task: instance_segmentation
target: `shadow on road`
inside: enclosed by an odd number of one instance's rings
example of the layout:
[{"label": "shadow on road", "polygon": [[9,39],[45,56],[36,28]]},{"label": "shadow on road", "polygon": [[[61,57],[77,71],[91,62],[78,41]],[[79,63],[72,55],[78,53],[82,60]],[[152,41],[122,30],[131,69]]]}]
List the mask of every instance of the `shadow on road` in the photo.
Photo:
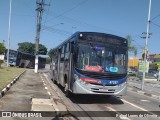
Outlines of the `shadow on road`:
[{"label": "shadow on road", "polygon": [[[74,103],[79,104],[124,104],[119,97],[115,96],[98,95],[94,95],[82,94],[71,94],[73,95],[68,98]],[[57,85],[64,94],[66,93],[64,93],[64,89],[61,85]]]},{"label": "shadow on road", "polygon": [[70,97],[70,99],[73,103],[82,104],[124,104],[123,101],[119,100],[121,99],[115,96],[111,96],[97,95],[72,95],[74,96]]}]

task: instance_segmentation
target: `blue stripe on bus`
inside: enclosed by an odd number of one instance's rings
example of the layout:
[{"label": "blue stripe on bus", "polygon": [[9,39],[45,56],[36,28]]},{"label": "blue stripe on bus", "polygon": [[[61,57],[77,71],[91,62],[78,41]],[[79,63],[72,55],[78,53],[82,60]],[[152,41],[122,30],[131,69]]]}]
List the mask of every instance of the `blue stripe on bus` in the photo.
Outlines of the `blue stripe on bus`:
[{"label": "blue stripe on bus", "polygon": [[[108,85],[116,85],[124,83],[127,79],[127,76],[121,79],[114,80],[106,79],[108,80],[102,79],[97,79],[95,80],[100,80],[99,84]],[[90,78],[90,77],[83,75],[79,73],[75,70],[74,69],[74,74],[75,74],[79,77]],[[94,79],[94,78],[93,77],[93,79]]]}]

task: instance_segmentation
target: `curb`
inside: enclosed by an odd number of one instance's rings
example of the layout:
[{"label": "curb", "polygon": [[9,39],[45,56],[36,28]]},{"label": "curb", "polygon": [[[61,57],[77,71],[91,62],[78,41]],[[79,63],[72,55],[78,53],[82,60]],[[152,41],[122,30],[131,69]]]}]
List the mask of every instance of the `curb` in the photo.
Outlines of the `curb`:
[{"label": "curb", "polygon": [[[145,83],[158,84],[160,85],[160,81],[158,81],[155,79],[148,79],[144,80]],[[136,78],[130,78],[126,80],[131,81],[136,81],[141,82],[143,80]]]},{"label": "curb", "polygon": [[7,85],[0,93],[0,98],[2,98],[11,87],[15,82],[16,84],[16,82],[20,77],[26,70],[23,71],[23,72],[18,75],[18,76],[14,78],[12,82]]},{"label": "curb", "polygon": [[160,96],[149,93],[145,92],[141,90],[135,90],[134,88],[128,87],[128,89],[134,92],[136,92],[142,95],[143,95],[155,98],[160,100]]},{"label": "curb", "polygon": [[[62,116],[63,117],[65,116],[60,112],[63,111],[67,111],[63,113],[68,114],[69,114],[68,111],[69,110],[65,107],[67,106],[64,106],[60,101],[60,104],[57,100],[56,102],[57,97],[60,97],[60,100],[62,100],[61,96],[54,87],[53,89],[57,95],[53,94],[55,95],[52,94],[51,96],[51,93],[46,89],[49,95],[49,97],[52,101],[52,106],[53,106],[55,110],[56,116],[55,115],[56,120],[63,120]],[[39,73],[39,74],[44,85],[46,82],[47,81],[49,82],[47,83],[53,82],[51,80],[47,79],[47,77],[45,73],[43,72]],[[44,76],[44,77],[46,80],[45,80],[41,77]]]}]

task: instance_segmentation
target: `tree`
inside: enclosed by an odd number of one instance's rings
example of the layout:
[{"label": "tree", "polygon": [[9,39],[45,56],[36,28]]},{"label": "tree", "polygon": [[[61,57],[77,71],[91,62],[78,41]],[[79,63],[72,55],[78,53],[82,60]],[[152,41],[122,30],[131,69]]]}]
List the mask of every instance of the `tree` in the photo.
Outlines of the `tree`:
[{"label": "tree", "polygon": [[[0,43],[0,54],[4,54],[5,53],[5,49],[6,49],[3,43]],[[0,60],[0,69],[1,67],[2,62],[3,64],[3,60]]]},{"label": "tree", "polygon": [[[23,43],[18,43],[18,47],[20,48],[16,49],[21,52],[23,52],[33,54],[35,53],[35,44],[34,44],[30,42],[21,42]],[[39,45],[39,54],[46,55],[47,53],[47,49],[44,45],[40,44]]]},{"label": "tree", "polygon": [[134,50],[134,56],[136,57],[137,56],[137,52],[138,52],[136,48]]},{"label": "tree", "polygon": [[29,42],[21,42],[23,43],[18,43],[18,47],[20,48],[17,49],[18,51],[27,53],[34,54],[35,52],[33,43]]},{"label": "tree", "polygon": [[39,45],[39,54],[46,55],[47,53],[47,49],[44,45],[40,44]]},{"label": "tree", "polygon": [[53,49],[50,49],[48,53],[49,57],[51,58],[53,54]]},{"label": "tree", "polygon": [[0,54],[4,54],[4,53],[6,49],[3,43],[0,43]]},{"label": "tree", "polygon": [[150,69],[153,69],[158,70],[158,65],[154,63],[151,63],[149,66]]},{"label": "tree", "polygon": [[127,35],[126,38],[128,41],[128,50],[129,52],[133,52],[135,57],[137,56],[137,48],[133,45],[132,44],[132,39],[130,35]]}]

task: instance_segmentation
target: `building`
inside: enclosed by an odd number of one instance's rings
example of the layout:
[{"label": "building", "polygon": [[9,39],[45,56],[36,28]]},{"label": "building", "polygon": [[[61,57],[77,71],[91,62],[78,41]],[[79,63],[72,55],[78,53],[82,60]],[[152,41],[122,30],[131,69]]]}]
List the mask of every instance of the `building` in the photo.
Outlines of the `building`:
[{"label": "building", "polygon": [[140,58],[130,57],[128,61],[128,67],[138,67],[138,63],[139,59]]},{"label": "building", "polygon": [[147,58],[148,61],[153,62],[154,62],[155,58],[154,58],[156,54],[149,54]]}]

